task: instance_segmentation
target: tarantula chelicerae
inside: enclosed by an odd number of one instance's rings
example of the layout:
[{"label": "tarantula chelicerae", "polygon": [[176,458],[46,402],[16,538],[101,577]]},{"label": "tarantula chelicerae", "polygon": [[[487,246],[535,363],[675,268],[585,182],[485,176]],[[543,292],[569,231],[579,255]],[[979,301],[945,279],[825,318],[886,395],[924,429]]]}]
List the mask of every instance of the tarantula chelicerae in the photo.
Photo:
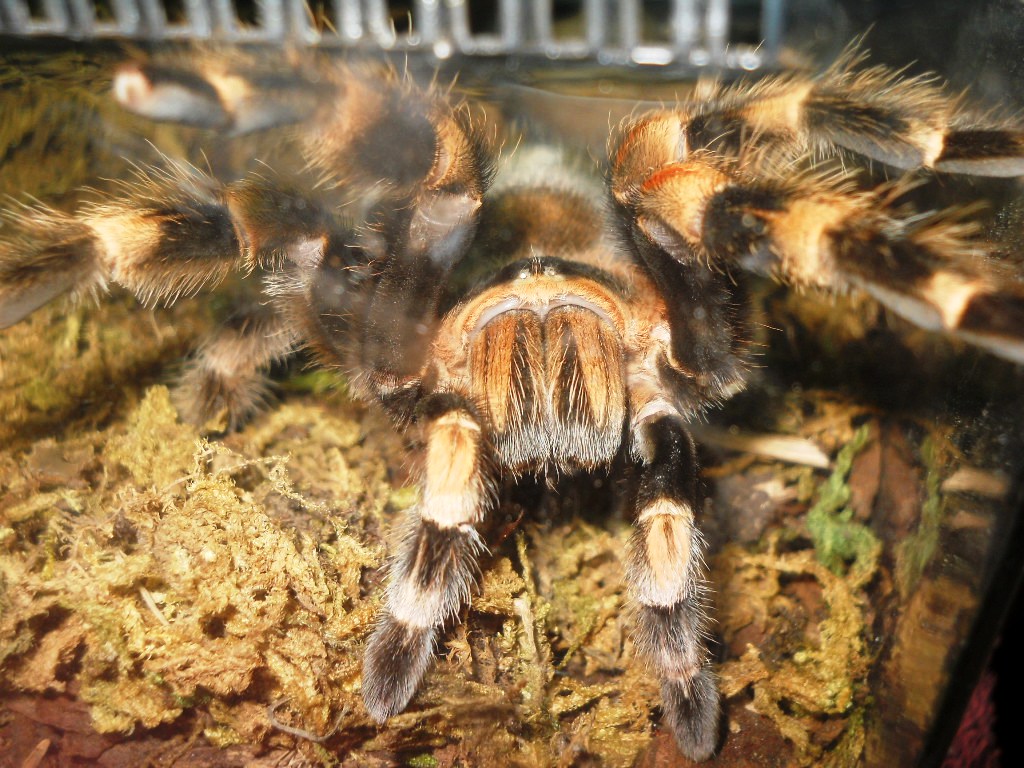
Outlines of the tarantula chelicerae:
[{"label": "tarantula chelicerae", "polygon": [[123,107],[146,116],[240,134],[289,126],[300,156],[296,167],[272,167],[223,184],[190,167],[144,169],[115,196],[66,214],[36,203],[6,213],[0,243],[0,325],[10,325],[61,293],[89,294],[113,280],[149,302],[165,302],[215,285],[236,270],[261,281],[262,300],[202,346],[181,382],[183,409],[196,422],[225,410],[232,426],[249,417],[265,398],[267,367],[307,346],[323,364],[343,370],[361,399],[378,402],[402,426],[422,427],[426,445],[421,498],[392,562],[386,604],[366,649],[362,691],[368,712],[381,721],[406,708],[427,668],[440,630],[468,600],[483,545],[477,529],[493,506],[500,481],[529,473],[574,473],[626,463],[636,475],[628,577],[636,606],[637,641],[661,679],[665,718],[685,755],[701,760],[714,753],[719,733],[719,699],[705,644],[706,623],[694,447],[686,421],[743,388],[747,339],[735,272],[746,268],[801,286],[862,289],[925,328],[944,329],[1012,360],[1024,362],[1024,290],[956,215],[914,213],[896,202],[906,184],[866,190],[830,171],[813,170],[813,158],[848,152],[897,168],[1001,176],[1024,174],[1024,134],[1007,127],[978,127],[931,81],[860,66],[853,54],[818,78],[778,77],[745,87],[703,87],[700,99],[628,119],[611,139],[606,180],[552,146],[499,141],[473,109],[435,86],[423,87],[389,70],[347,64],[269,73],[249,59],[202,54],[185,63],[126,65],[114,78],[114,94]]}]

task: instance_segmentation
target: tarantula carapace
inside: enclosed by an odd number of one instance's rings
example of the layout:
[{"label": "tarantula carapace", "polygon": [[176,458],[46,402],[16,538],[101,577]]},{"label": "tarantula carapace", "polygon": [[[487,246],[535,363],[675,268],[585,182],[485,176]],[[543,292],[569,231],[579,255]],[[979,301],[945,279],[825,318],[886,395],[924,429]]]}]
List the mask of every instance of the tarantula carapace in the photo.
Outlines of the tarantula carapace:
[{"label": "tarantula carapace", "polygon": [[200,423],[225,410],[233,427],[252,415],[264,400],[268,367],[306,346],[325,365],[344,371],[358,397],[380,404],[400,426],[421,428],[425,444],[421,500],[409,516],[403,542],[392,557],[385,605],[366,648],[361,691],[369,713],[382,722],[406,707],[418,688],[442,629],[469,599],[483,543],[477,530],[494,506],[499,483],[530,473],[560,475],[624,465],[635,477],[630,503],[635,525],[627,576],[636,607],[636,638],[661,680],[664,717],[684,754],[699,761],[714,753],[720,734],[719,696],[706,647],[707,621],[694,447],[686,422],[744,387],[747,337],[736,270],[753,270],[799,286],[861,289],[925,328],[945,330],[1016,362],[1024,362],[1024,288],[1013,271],[993,257],[961,215],[914,212],[898,201],[906,182],[868,189],[841,175],[854,154],[899,169],[1000,176],[1024,175],[1024,134],[1007,126],[980,126],[932,81],[862,66],[854,53],[816,79],[776,76],[749,86],[700,86],[696,100],[628,118],[611,139],[605,176],[549,143],[510,141],[454,93],[386,69],[354,64],[296,66],[285,74],[242,56],[195,54],[193,59],[126,65],[114,77],[113,94],[125,108],[145,116],[237,134],[286,128],[299,157],[292,167],[268,166],[226,183],[177,163],[141,170],[112,196],[67,213],[36,203],[10,206],[0,231],[0,324],[9,326],[61,293],[90,294],[112,280],[151,304],[213,287],[234,271],[260,282],[261,298],[199,349],[179,386],[184,413]]}]

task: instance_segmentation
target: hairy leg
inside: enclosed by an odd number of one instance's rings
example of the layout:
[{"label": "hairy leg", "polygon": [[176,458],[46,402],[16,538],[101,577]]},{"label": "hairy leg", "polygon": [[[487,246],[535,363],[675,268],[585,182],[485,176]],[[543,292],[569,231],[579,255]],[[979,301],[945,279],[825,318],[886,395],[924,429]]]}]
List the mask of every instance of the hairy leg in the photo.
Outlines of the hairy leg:
[{"label": "hairy leg", "polygon": [[476,530],[492,500],[485,465],[483,434],[472,407],[465,398],[452,394],[433,394],[424,399],[420,411],[426,430],[426,457],[420,506],[410,514],[399,550],[393,555],[384,607],[365,651],[362,695],[369,713],[380,722],[405,709],[416,691],[429,665],[438,631],[468,601],[477,570],[477,559],[485,548]]},{"label": "hairy leg", "polygon": [[237,313],[202,343],[188,364],[174,392],[176,406],[185,419],[199,425],[222,413],[226,415],[228,431],[234,431],[266,404],[270,386],[266,371],[274,362],[284,359],[296,349],[298,340],[284,318],[270,307],[259,305]]},{"label": "hairy leg", "polygon": [[620,187],[619,209],[648,268],[667,275],[741,268],[764,274],[795,285],[842,291],[848,287],[863,289],[892,310],[924,328],[949,332],[1010,360],[1024,362],[1024,289],[1010,264],[1000,263],[990,246],[978,239],[974,228],[955,213],[908,213],[898,200],[907,187],[898,185],[862,191],[825,174],[790,174],[769,162],[751,167],[707,152],[656,167],[638,188]]},{"label": "hairy leg", "polygon": [[696,464],[692,440],[674,416],[661,416],[641,423],[634,432],[634,454],[639,463],[640,481],[635,506],[636,524],[629,560],[628,577],[637,608],[637,640],[639,648],[648,656],[661,682],[665,725],[672,730],[683,754],[694,760],[705,760],[713,754],[720,739],[720,700],[706,647],[707,611],[703,573],[702,542],[696,523]]}]

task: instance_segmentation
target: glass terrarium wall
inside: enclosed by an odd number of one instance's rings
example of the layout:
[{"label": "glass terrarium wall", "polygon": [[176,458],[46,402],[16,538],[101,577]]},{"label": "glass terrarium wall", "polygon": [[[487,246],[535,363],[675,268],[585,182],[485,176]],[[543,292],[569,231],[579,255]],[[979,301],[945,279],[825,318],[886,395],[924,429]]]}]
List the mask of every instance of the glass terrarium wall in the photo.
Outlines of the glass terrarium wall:
[{"label": "glass terrarium wall", "polygon": [[[6,715],[1,733],[22,763],[39,751],[43,765],[120,753],[141,761],[179,753],[237,765],[292,756],[309,764],[662,765],[677,760],[673,739],[659,728],[659,691],[634,649],[629,599],[622,585],[631,526],[618,497],[626,482],[615,473],[504,488],[475,600],[439,645],[433,670],[410,710],[382,729],[370,721],[359,698],[361,654],[377,608],[390,525],[417,500],[415,439],[400,437],[377,412],[351,401],[344,377],[289,363],[275,370],[272,403],[240,431],[182,423],[169,394],[180,360],[226,317],[244,289],[229,282],[223,291],[152,310],[115,287],[101,301],[55,302],[0,333],[0,697]],[[723,745],[712,765],[934,765],[940,761],[1020,573],[1019,498],[1024,435],[1021,368],[962,342],[916,328],[863,296],[789,291],[768,280],[740,276],[749,284],[754,354],[747,390],[691,426],[701,448],[704,531],[716,622],[712,640],[726,713]],[[890,7],[883,2],[499,2],[175,3],[0,0],[0,187],[8,213],[38,200],[68,212],[114,194],[142,168],[183,160],[227,184],[260,167],[279,171],[289,160],[287,131],[246,137],[147,121],[120,111],[109,93],[111,74],[126,57],[158,56],[177,45],[237,46],[289,66],[279,44],[326,57],[387,57],[425,82],[454,80],[513,149],[519,137],[556,141],[603,174],[608,130],[628,115],[698,93],[697,76],[755,80],[777,71],[820,72],[860,34],[871,64],[936,73],[982,115],[1015,115],[1023,88],[1024,11],[1011,2]],[[1019,281],[1024,220],[1019,182],[918,174],[905,202],[919,211],[962,206]],[[857,184],[888,184],[905,174],[869,163],[857,171]]]}]

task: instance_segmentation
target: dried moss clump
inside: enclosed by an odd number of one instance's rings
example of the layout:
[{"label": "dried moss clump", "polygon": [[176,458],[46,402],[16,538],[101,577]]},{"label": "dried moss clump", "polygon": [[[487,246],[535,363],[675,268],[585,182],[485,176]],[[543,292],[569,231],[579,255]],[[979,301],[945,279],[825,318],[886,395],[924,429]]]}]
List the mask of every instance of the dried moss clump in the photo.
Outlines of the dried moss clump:
[{"label": "dried moss clump", "polygon": [[[383,551],[351,535],[341,519],[325,517],[327,551],[319,547],[309,533],[285,527],[252,498],[279,493],[302,505],[287,476],[285,457],[250,459],[199,439],[192,429],[178,423],[164,387],[155,387],[132,414],[126,427],[95,436],[96,462],[112,473],[119,467],[131,475],[129,484],[63,493],[67,501],[28,517],[22,505],[7,511],[17,522],[5,541],[4,574],[6,608],[0,628],[1,663],[9,686],[21,691],[61,691],[72,674],[80,697],[90,704],[96,730],[125,732],[176,721],[188,707],[203,706],[214,717],[204,731],[213,743],[258,742],[267,736],[271,723],[259,701],[284,700],[308,730],[326,732],[340,711],[357,711],[351,691],[359,675],[356,644],[338,642],[358,637],[370,620],[372,606],[359,601],[362,571],[378,567]],[[247,472],[261,477],[251,491],[239,487],[234,478]],[[45,531],[43,547],[32,547],[33,531]]]},{"label": "dried moss clump", "polygon": [[[861,604],[865,598],[856,580],[838,576],[819,562],[813,551],[778,552],[778,537],[774,537],[766,554],[753,554],[733,545],[725,549],[715,569],[729,577],[719,588],[728,595],[728,605],[720,618],[727,636],[754,629],[769,636],[761,648],[748,643],[742,657],[725,663],[721,669],[723,694],[734,697],[749,687],[752,691],[751,708],[772,720],[794,747],[794,765],[855,765],[863,747],[862,715],[857,709],[865,705],[866,685],[871,660],[864,640],[865,622]],[[832,728],[820,729],[822,719],[832,720]]]}]

